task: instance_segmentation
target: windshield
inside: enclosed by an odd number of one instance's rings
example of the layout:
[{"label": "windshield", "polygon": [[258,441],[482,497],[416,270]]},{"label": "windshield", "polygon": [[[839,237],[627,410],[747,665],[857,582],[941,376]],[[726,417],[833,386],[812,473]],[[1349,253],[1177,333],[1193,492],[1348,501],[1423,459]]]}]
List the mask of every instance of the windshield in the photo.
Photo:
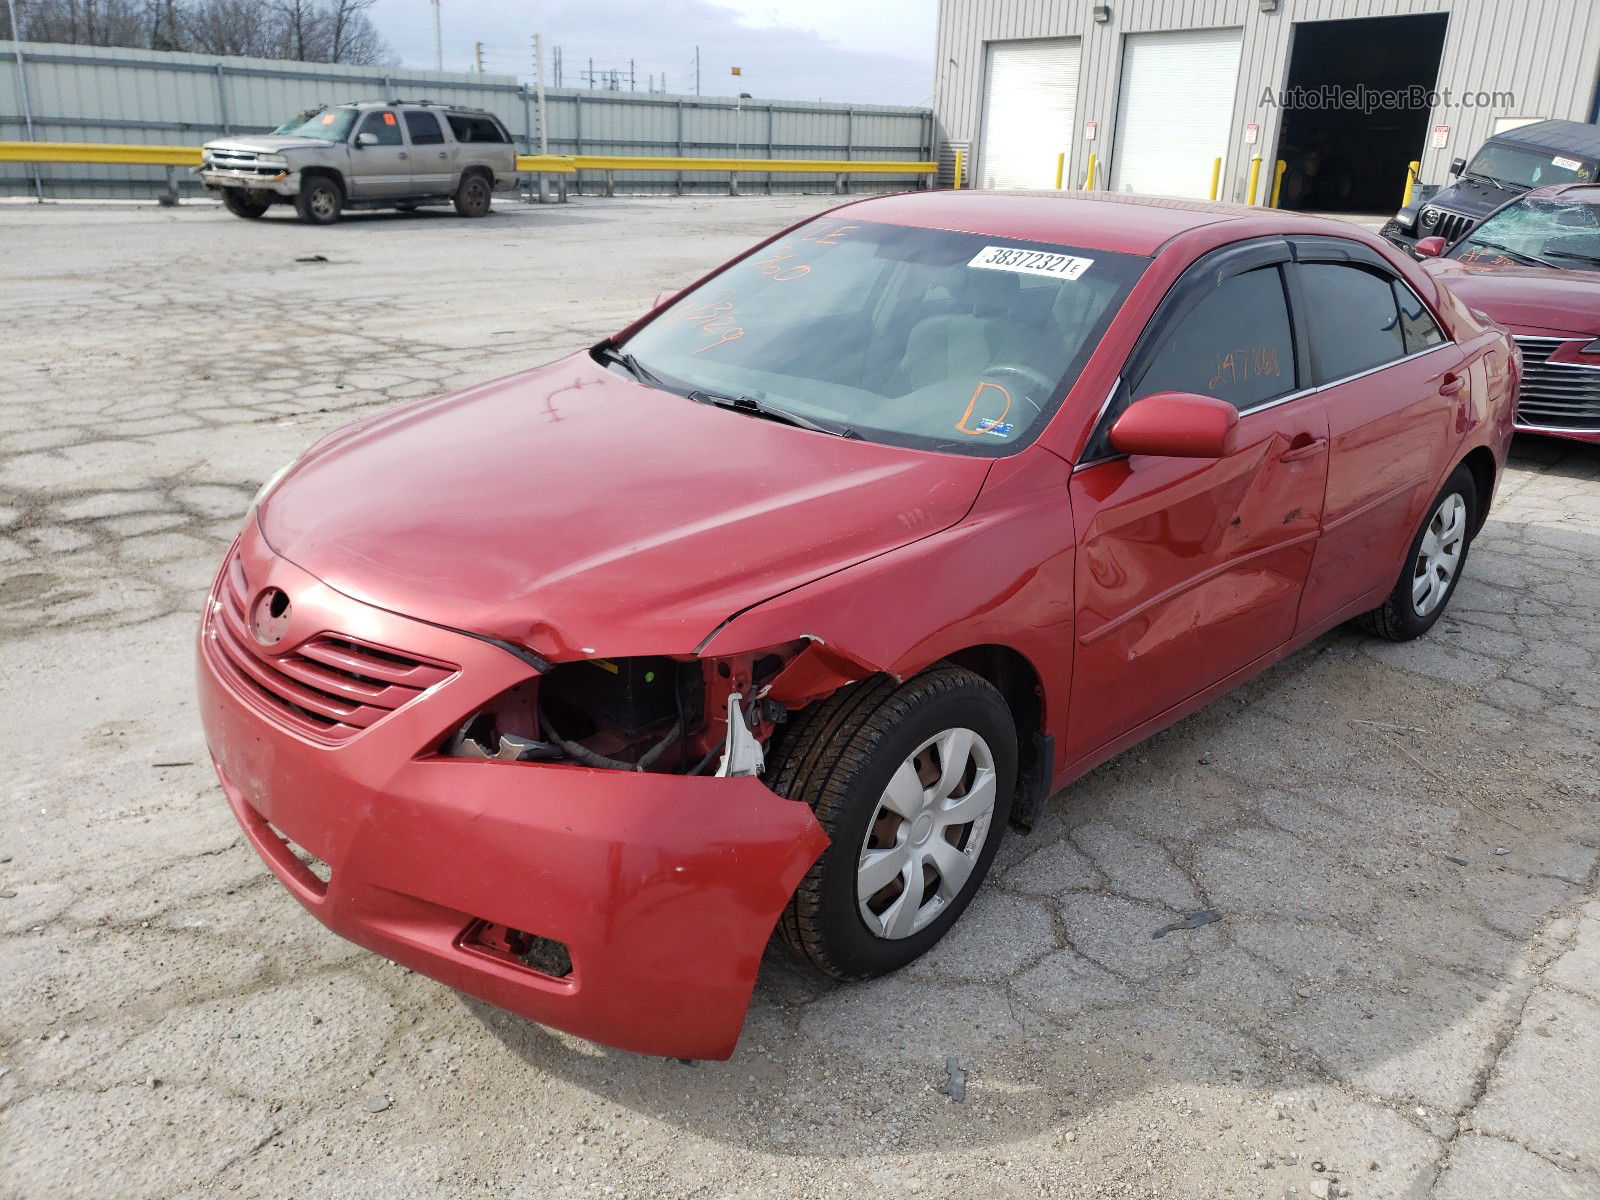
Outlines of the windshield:
[{"label": "windshield", "polygon": [[305,137],[334,142],[345,141],[357,115],[356,109],[343,107],[330,107],[305,110],[273,131],[273,135]]},{"label": "windshield", "polygon": [[1489,217],[1451,249],[1448,255],[1467,265],[1494,266],[1534,264],[1589,271],[1600,270],[1600,203],[1524,198]]},{"label": "windshield", "polygon": [[1038,435],[1148,261],[1141,257],[996,237],[831,218],[815,221],[736,263],[680,298],[628,339],[624,348],[647,381],[681,392],[753,400],[758,406],[879,441],[991,457],[1007,454]]},{"label": "windshield", "polygon": [[1584,182],[1593,178],[1594,173],[1590,164],[1568,155],[1518,147],[1508,144],[1489,142],[1482,147],[1466,169],[1467,174],[1482,176],[1504,183],[1529,188],[1572,182]]}]

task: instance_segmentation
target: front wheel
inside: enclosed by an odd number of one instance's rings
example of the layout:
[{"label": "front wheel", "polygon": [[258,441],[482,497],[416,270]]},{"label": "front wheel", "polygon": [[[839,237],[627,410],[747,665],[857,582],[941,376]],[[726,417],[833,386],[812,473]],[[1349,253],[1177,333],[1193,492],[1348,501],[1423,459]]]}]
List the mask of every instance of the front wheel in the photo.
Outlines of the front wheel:
[{"label": "front wheel", "polygon": [[1410,640],[1427,631],[1441,617],[1460,579],[1477,523],[1478,499],[1474,476],[1464,464],[1453,470],[1414,537],[1399,581],[1383,605],[1355,619],[1365,632],[1394,641]]},{"label": "front wheel", "polygon": [[475,218],[485,216],[490,210],[492,195],[492,187],[490,182],[483,174],[473,173],[463,177],[454,196],[454,208],[460,216]]},{"label": "front wheel", "polygon": [[254,191],[238,188],[224,188],[221,192],[221,199],[228,211],[239,217],[247,219],[259,219],[270,206],[270,201],[259,199]]},{"label": "front wheel", "polygon": [[778,923],[781,937],[803,962],[824,975],[848,979],[870,978],[900,968],[932,948],[956,922],[985,877],[1010,815],[1016,776],[1017,736],[1007,705],[995,688],[970,671],[944,663],[898,686],[886,678],[853,686],[798,713],[778,747],[768,780],[779,794],[810,804],[832,843],[803,879]]},{"label": "front wheel", "polygon": [[303,222],[320,225],[329,225],[338,221],[342,213],[343,195],[337,183],[325,176],[317,176],[306,180],[296,200],[297,213]]}]

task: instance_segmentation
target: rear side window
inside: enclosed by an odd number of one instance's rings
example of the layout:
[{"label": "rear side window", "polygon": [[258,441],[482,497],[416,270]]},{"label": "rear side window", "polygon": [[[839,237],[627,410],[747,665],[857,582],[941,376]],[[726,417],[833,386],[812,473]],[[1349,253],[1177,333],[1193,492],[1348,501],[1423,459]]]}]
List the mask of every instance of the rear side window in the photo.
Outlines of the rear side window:
[{"label": "rear side window", "polygon": [[505,144],[509,140],[497,122],[487,116],[473,116],[457,114],[450,114],[447,118],[456,140],[460,142]]},{"label": "rear side window", "polygon": [[363,122],[358,134],[373,134],[378,145],[403,145],[403,139],[396,114],[391,111],[369,113]]},{"label": "rear side window", "polygon": [[429,145],[442,144],[444,140],[443,130],[433,113],[408,111],[404,114],[408,133],[413,145]]},{"label": "rear side window", "polygon": [[1406,353],[1414,353],[1442,343],[1445,337],[1423,302],[1406,284],[1395,279],[1393,287],[1399,310],[1401,327]]},{"label": "rear side window", "polygon": [[1368,370],[1403,357],[1406,351],[1395,294],[1389,278],[1361,268],[1335,263],[1308,263],[1297,266],[1316,381],[1319,385]]},{"label": "rear side window", "polygon": [[1228,278],[1179,319],[1166,336],[1131,394],[1134,400],[1160,391],[1178,391],[1217,396],[1244,412],[1295,390],[1295,356],[1286,301],[1279,268],[1270,265]]}]

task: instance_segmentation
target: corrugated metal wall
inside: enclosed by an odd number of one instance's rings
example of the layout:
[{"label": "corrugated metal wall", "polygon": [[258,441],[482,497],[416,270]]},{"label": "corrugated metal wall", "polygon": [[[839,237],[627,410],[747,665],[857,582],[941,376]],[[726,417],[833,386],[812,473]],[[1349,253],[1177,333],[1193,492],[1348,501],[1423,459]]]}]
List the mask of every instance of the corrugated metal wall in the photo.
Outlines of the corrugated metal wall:
[{"label": "corrugated metal wall", "polygon": [[[510,76],[357,67],[64,45],[23,44],[35,135],[38,140],[195,145],[225,133],[264,132],[313,104],[380,98],[423,98],[486,108],[499,116],[528,153],[538,151],[537,113],[532,91]],[[735,99],[553,88],[547,92],[549,150],[561,154],[859,159],[927,161],[931,156],[932,114],[921,108]],[[138,196],[165,185],[160,168],[53,165],[41,167],[48,196]],[[0,140],[26,139],[13,44],[0,41]],[[813,191],[833,184],[833,176],[777,175],[770,181],[745,175],[740,186]],[[618,187],[633,191],[673,190],[680,177],[653,173],[617,176]],[[32,167],[0,163],[0,193],[32,193]],[[906,188],[906,177],[855,176],[851,185],[863,190]],[[726,174],[707,173],[682,176],[683,186],[726,189]]]},{"label": "corrugated metal wall", "polygon": [[[1592,0],[1281,0],[1275,12],[1262,13],[1260,0],[1110,0],[1111,20],[1103,25],[1092,18],[1095,4],[1077,0],[940,0],[934,106],[941,141],[977,140],[981,124],[985,43],[1006,39],[1072,37],[1082,39],[1078,120],[1068,175],[1081,184],[1091,150],[1102,159],[1113,153],[1123,34],[1146,31],[1236,27],[1244,32],[1234,123],[1225,164],[1222,199],[1243,199],[1251,154],[1258,153],[1271,162],[1282,110],[1262,102],[1263,90],[1285,88],[1295,27],[1302,22],[1443,12],[1449,16],[1436,89],[1454,92],[1458,102],[1433,108],[1428,125],[1450,125],[1449,144],[1445,148],[1417,147],[1424,182],[1443,183],[1450,159],[1469,155],[1493,131],[1494,119],[1505,115],[1591,120],[1600,66],[1600,6]],[[1514,91],[1517,104],[1482,107],[1462,99],[1466,93]],[[1244,127],[1251,122],[1261,126],[1257,144],[1246,145]],[[1085,141],[1084,123],[1098,123],[1097,140]],[[1395,199],[1399,199],[1404,179],[1395,180]]]}]

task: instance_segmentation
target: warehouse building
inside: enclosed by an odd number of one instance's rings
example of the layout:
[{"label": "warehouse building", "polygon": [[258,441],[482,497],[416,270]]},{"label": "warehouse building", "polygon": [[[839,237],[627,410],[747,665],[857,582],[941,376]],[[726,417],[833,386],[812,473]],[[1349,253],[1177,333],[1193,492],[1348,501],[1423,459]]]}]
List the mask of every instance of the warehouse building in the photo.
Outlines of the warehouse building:
[{"label": "warehouse building", "polygon": [[942,174],[948,183],[960,149],[965,187],[1041,187],[1084,186],[1093,168],[1095,188],[1210,198],[1238,201],[1248,200],[1253,158],[1261,158],[1253,200],[1268,203],[1276,181],[1281,207],[1376,213],[1396,207],[1405,190],[1409,162],[1418,161],[1423,184],[1444,184],[1451,159],[1469,156],[1491,134],[1547,117],[1595,122],[1600,98],[1600,7],[1595,0],[1109,0],[940,0],[934,95]]}]

